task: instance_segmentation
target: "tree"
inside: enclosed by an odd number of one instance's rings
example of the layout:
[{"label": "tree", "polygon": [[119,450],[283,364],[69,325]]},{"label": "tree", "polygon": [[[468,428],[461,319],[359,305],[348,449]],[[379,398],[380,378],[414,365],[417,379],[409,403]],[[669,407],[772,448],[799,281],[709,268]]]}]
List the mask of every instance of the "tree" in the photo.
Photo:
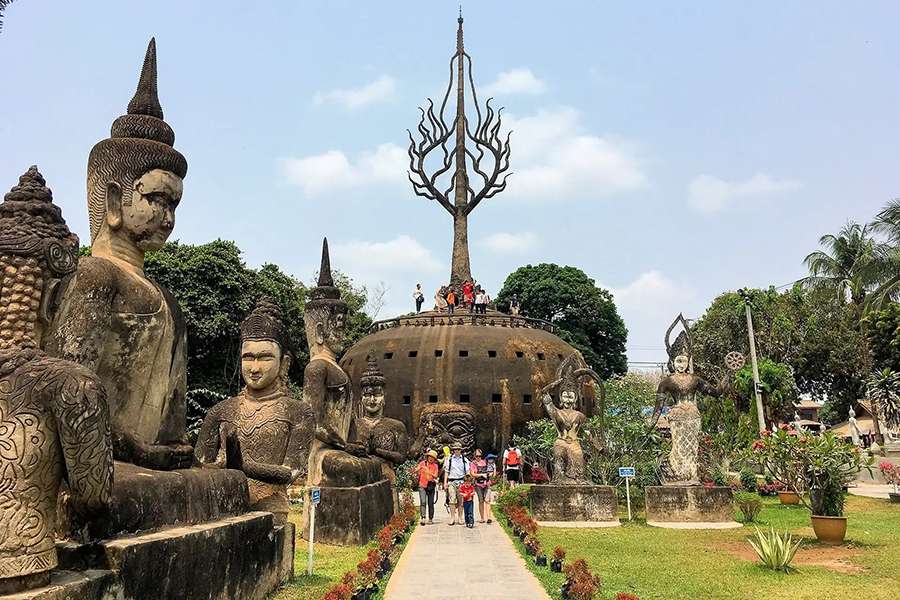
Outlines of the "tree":
[{"label": "tree", "polygon": [[900,300],[900,199],[895,199],[887,204],[885,208],[879,212],[871,227],[886,238],[886,242],[880,245],[877,252],[876,263],[878,286],[870,296],[869,307],[879,309],[887,302]]},{"label": "tree", "polygon": [[627,372],[625,349],[627,330],[617,311],[612,295],[606,290],[596,286],[595,282],[579,269],[569,266],[544,263],[521,267],[508,276],[497,298],[498,306],[507,310],[511,296],[516,295],[525,315],[547,321],[557,326],[559,336],[581,352],[589,366],[605,379]]},{"label": "tree", "polygon": [[[793,404],[797,399],[797,389],[792,368],[784,363],[775,362],[767,358],[763,358],[758,364],[760,383],[766,422],[770,424],[785,422],[793,416]],[[738,392],[746,402],[747,407],[755,407],[753,402],[754,392],[754,384],[751,366],[747,364],[735,374],[735,386]]]},{"label": "tree", "polygon": [[900,372],[895,372],[889,369],[883,369],[872,374],[868,381],[868,395],[874,404],[877,416],[888,428],[900,428]]},{"label": "tree", "polygon": [[876,370],[887,368],[900,373],[900,303],[891,303],[884,310],[870,312],[865,319],[867,327],[866,332],[873,363]]},{"label": "tree", "polygon": [[841,229],[837,235],[829,234],[821,236],[819,242],[826,249],[810,253],[804,260],[811,274],[801,282],[808,287],[830,290],[841,298],[847,298],[855,307],[862,307],[867,293],[872,287],[875,277],[876,255],[878,251],[878,245],[870,225],[863,225],[850,221]]}]

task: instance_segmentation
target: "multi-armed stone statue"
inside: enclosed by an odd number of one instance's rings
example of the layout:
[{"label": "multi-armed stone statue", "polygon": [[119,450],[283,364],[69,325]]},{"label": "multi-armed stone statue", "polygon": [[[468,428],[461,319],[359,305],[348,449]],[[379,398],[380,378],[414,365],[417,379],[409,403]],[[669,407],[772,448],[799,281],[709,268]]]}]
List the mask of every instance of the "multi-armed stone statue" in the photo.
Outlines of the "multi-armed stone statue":
[{"label": "multi-armed stone statue", "polygon": [[58,566],[55,542],[57,503],[61,481],[66,480],[69,509],[88,519],[108,507],[112,482],[113,464],[105,390],[97,377],[80,365],[45,355],[39,348],[51,292],[60,279],[75,270],[78,259],[78,238],[69,231],[37,167],[31,167],[0,203],[0,459],[0,595],[49,584],[50,570]]},{"label": "multi-armed stone statue", "polygon": [[184,324],[176,301],[167,290],[147,278],[144,272],[144,253],[160,249],[173,230],[175,211],[182,197],[182,182],[187,170],[187,161],[174,147],[174,131],[164,120],[157,94],[155,40],[150,41],[136,92],[126,112],[112,123],[111,137],[94,145],[88,161],[88,202],[93,256],[81,260],[76,274],[67,283],[45,347],[48,352],[86,366],[100,377],[108,393],[115,459],[155,469],[187,468],[193,461],[193,449],[187,445],[185,435],[186,338]]},{"label": "multi-armed stone statue", "polygon": [[317,514],[316,538],[328,543],[365,543],[393,512],[390,483],[382,477],[381,464],[369,458],[365,447],[350,441],[350,431],[354,409],[349,376],[337,363],[337,356],[343,348],[343,338],[348,307],[334,283],[331,271],[327,240],[324,239],[318,285],[310,290],[306,301],[304,320],[310,355],[310,361],[305,369],[304,400],[310,403],[315,417],[315,434],[310,451],[307,482],[310,487],[322,487],[322,503]]},{"label": "multi-armed stone statue", "polygon": [[[575,408],[580,404],[581,397],[582,379],[587,378],[602,386],[602,382],[596,373],[585,365],[579,355],[573,353],[563,361],[557,371],[557,380],[542,389],[543,403],[557,430],[557,436],[553,448],[553,463],[552,484],[586,484],[584,455],[579,437],[580,430],[587,421],[587,417]],[[556,407],[550,392],[553,388],[559,390],[560,408]]]},{"label": "multi-armed stone statue", "polygon": [[367,368],[360,379],[361,393],[361,414],[353,421],[351,437],[357,444],[367,449],[372,458],[381,465],[383,477],[389,480],[393,485],[396,480],[395,467],[406,460],[409,449],[409,442],[406,427],[400,420],[384,417],[385,395],[384,387],[385,377],[374,358],[369,358]]},{"label": "multi-armed stone statue", "polygon": [[289,511],[287,486],[306,473],[309,452],[314,426],[313,415],[306,402],[299,401],[292,396],[287,384],[287,376],[291,361],[285,330],[279,308],[269,298],[262,298],[241,326],[241,366],[245,387],[238,396],[221,402],[209,410],[200,431],[195,454],[203,466],[238,469],[247,474],[251,507],[256,510],[267,510],[276,515],[276,524],[285,523]]}]

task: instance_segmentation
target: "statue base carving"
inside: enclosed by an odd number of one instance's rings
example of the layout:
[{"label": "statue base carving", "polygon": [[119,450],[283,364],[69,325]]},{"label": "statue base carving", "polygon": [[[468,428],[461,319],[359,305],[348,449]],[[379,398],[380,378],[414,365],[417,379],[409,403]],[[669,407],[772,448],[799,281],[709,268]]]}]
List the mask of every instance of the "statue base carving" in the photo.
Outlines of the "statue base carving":
[{"label": "statue base carving", "polygon": [[[367,544],[381,527],[383,527],[394,513],[393,493],[389,481],[385,479],[374,483],[357,487],[321,487],[321,501],[316,508],[315,541],[339,546]],[[307,513],[304,517],[303,538],[308,539],[309,517]]]},{"label": "statue base carving", "polygon": [[49,583],[44,586],[32,589],[12,595],[0,597],[12,600],[88,600],[101,599],[117,600],[124,597],[121,585],[116,579],[113,573],[107,570],[96,570],[84,572],[58,570],[51,573]]},{"label": "statue base carving", "polygon": [[733,494],[730,487],[678,486],[649,486],[645,488],[645,506],[648,525],[662,527],[677,528],[681,526],[700,529],[705,528],[716,529],[742,526],[734,520]]},{"label": "statue base carving", "polygon": [[612,486],[594,485],[590,484],[578,485],[541,484],[531,486],[530,491],[531,510],[538,521],[562,522],[614,522],[618,524],[618,510],[616,489]]}]

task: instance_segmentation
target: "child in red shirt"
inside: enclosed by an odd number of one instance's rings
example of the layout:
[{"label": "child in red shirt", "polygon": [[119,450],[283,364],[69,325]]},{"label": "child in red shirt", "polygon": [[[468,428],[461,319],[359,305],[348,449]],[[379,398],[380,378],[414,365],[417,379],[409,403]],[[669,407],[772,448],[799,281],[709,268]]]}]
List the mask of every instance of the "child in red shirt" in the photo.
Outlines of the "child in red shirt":
[{"label": "child in red shirt", "polygon": [[471,474],[465,474],[464,483],[459,486],[459,493],[463,500],[464,511],[466,527],[470,528],[474,528],[474,498],[476,491],[473,482],[473,478]]}]

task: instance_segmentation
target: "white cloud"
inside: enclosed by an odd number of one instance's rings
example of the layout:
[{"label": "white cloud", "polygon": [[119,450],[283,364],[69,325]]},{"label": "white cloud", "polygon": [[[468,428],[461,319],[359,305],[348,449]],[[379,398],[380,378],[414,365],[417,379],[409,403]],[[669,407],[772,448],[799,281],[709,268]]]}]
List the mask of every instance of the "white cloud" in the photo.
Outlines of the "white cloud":
[{"label": "white cloud", "polygon": [[740,202],[756,200],[793,191],[799,189],[801,185],[798,181],[788,180],[777,180],[764,173],[758,173],[747,179],[738,181],[726,181],[717,177],[703,174],[696,177],[688,184],[688,204],[698,212],[709,214],[719,212]]},{"label": "white cloud", "polygon": [[299,158],[286,158],[281,160],[282,169],[289,182],[302,188],[306,195],[315,195],[339,189],[345,189],[365,186],[373,184],[393,184],[405,182],[408,158],[405,150],[395,144],[386,143],[378,145],[374,150],[361,153],[355,161],[351,161],[343,151],[331,150],[318,155]]},{"label": "white cloud", "polygon": [[547,88],[546,84],[534,75],[530,69],[522,67],[503,72],[498,75],[497,79],[484,87],[483,92],[487,97],[496,95],[499,96],[517,94],[541,94],[545,92]]},{"label": "white cloud", "polygon": [[365,275],[367,279],[376,280],[380,278],[388,278],[399,273],[433,273],[442,269],[442,263],[436,259],[430,250],[408,235],[401,235],[391,240],[383,242],[360,241],[357,240],[333,244],[330,248],[334,264],[352,265],[352,269],[357,273]]},{"label": "white cloud", "polygon": [[531,232],[512,233],[502,232],[498,232],[488,236],[483,243],[488,249],[496,253],[505,254],[523,254],[535,249],[539,244],[539,238],[535,233]]},{"label": "white cloud", "polygon": [[647,178],[637,157],[633,144],[609,136],[603,137],[582,132],[579,111],[570,107],[559,107],[552,109],[542,109],[533,115],[521,118],[509,115],[506,122],[507,129],[512,130],[514,173],[509,180],[510,195],[551,199],[560,196],[600,196],[642,188],[647,184]]},{"label": "white cloud", "polygon": [[316,92],[313,99],[315,105],[329,104],[336,103],[349,110],[354,110],[362,108],[370,104],[388,99],[396,92],[396,80],[389,76],[383,75],[372,82],[356,88],[338,89],[322,92]]}]

